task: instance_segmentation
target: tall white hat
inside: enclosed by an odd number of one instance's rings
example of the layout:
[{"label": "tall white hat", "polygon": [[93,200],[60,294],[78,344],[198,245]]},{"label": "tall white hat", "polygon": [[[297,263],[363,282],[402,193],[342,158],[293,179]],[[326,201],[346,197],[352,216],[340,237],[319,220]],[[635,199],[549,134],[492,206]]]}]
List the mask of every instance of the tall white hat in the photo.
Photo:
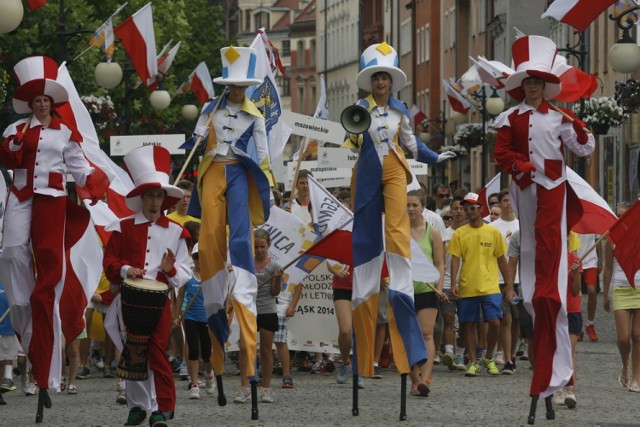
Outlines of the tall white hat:
[{"label": "tall white hat", "polygon": [[543,95],[545,99],[552,99],[560,93],[561,89],[561,84],[559,78],[552,71],[557,51],[557,47],[551,39],[541,36],[536,35],[519,37],[512,45],[512,55],[514,63],[515,72],[508,77],[505,82],[505,87],[510,96],[518,101],[524,100],[524,92],[522,88],[522,81],[527,78],[532,77],[536,77],[545,81],[545,85]]},{"label": "tall white hat", "polygon": [[22,59],[14,66],[13,73],[15,78],[19,85],[13,96],[13,104],[15,112],[20,114],[33,112],[29,104],[34,97],[41,95],[49,96],[53,102],[52,108],[57,107],[68,101],[68,94],[66,88],[61,84],[56,81],[58,73],[58,64],[51,58],[44,56],[33,56]]},{"label": "tall white hat", "polygon": [[358,75],[356,81],[358,87],[364,90],[372,91],[371,77],[376,73],[381,72],[386,72],[392,77],[392,92],[396,92],[402,89],[406,84],[407,79],[405,74],[398,66],[399,62],[397,53],[394,48],[385,42],[369,46],[362,54],[360,60],[360,66],[361,70]]},{"label": "tall white hat", "polygon": [[216,83],[225,85],[248,86],[256,85],[262,83],[262,80],[256,78],[255,75],[257,55],[255,49],[248,47],[237,47],[231,46],[220,49],[222,64],[222,76],[212,80]]}]

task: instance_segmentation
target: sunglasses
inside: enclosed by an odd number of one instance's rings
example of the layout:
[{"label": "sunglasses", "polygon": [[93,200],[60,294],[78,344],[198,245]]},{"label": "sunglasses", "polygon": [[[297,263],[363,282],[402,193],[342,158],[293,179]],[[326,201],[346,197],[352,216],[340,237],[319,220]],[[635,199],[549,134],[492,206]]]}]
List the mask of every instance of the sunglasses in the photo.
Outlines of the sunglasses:
[{"label": "sunglasses", "polygon": [[438,198],[449,198],[450,196],[450,194],[440,194],[439,193]]},{"label": "sunglasses", "polygon": [[478,209],[482,208],[480,207],[482,206],[473,205],[471,206],[464,206],[463,209],[465,211],[470,211]]},{"label": "sunglasses", "polygon": [[452,221],[452,216],[450,216],[446,215],[441,218],[445,221]]}]

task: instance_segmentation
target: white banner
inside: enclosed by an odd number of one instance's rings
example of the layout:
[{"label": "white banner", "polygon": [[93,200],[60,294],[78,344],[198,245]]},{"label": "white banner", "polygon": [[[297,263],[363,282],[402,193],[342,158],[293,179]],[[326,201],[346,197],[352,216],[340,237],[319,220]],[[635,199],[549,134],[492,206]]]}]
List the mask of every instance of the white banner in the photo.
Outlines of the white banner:
[{"label": "white banner", "polygon": [[312,209],[313,223],[317,233],[321,236],[325,236],[330,232],[336,229],[341,228],[348,231],[352,230],[352,224],[353,214],[316,180],[311,175],[308,179]]},{"label": "white banner", "polygon": [[161,146],[167,149],[173,155],[185,154],[185,149],[178,149],[185,141],[185,134],[162,134],[158,135],[119,135],[110,137],[110,156],[123,156],[133,149],[144,146],[151,145]]},{"label": "white banner", "polygon": [[341,124],[339,123],[289,111],[283,111],[283,117],[285,122],[290,127],[293,134],[304,136],[310,139],[314,139],[318,141],[329,142],[336,144],[342,144],[345,137],[345,131]]},{"label": "white banner", "polygon": [[325,147],[318,147],[317,161],[319,166],[330,166],[344,168],[352,168],[359,155],[347,148]]},{"label": "white banner", "polygon": [[[300,170],[305,169],[310,171],[315,179],[327,188],[344,187],[349,187],[351,183],[352,168],[347,168],[327,166],[319,166],[317,161],[303,161],[301,163]],[[284,182],[285,186],[285,190],[291,190],[297,162],[291,161],[287,163],[287,178]]]}]

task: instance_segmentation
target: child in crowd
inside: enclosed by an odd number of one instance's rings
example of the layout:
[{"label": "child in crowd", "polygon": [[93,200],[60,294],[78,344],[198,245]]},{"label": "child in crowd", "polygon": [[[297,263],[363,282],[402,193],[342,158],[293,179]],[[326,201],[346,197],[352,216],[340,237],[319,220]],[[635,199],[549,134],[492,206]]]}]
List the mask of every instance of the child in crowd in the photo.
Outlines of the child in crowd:
[{"label": "child in crowd", "polygon": [[196,243],[193,247],[191,255],[193,262],[192,270],[193,274],[192,278],[179,290],[177,303],[177,307],[181,307],[174,319],[174,325],[178,326],[182,317],[188,352],[188,360],[187,367],[190,380],[189,389],[189,399],[200,399],[200,391],[198,377],[198,361],[201,356],[205,369],[205,390],[207,395],[213,395],[215,387],[213,370],[210,362],[211,346],[203,293],[199,291],[201,284],[198,244]]},{"label": "child in crowd", "polygon": [[0,364],[3,370],[3,378],[0,387],[0,405],[5,405],[6,403],[1,393],[17,390],[13,380],[13,360],[16,358],[18,350],[18,343],[15,332],[10,321],[8,299],[4,290],[4,285],[0,282]]}]

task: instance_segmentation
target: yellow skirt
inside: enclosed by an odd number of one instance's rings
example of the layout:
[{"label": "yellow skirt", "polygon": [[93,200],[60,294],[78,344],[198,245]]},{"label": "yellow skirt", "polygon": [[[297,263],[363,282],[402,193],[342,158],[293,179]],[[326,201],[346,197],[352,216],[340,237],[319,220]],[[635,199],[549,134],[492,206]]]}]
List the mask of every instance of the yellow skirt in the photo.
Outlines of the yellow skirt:
[{"label": "yellow skirt", "polygon": [[633,288],[630,286],[615,286],[613,289],[612,298],[612,302],[613,310],[626,310],[640,309],[640,287]]}]

